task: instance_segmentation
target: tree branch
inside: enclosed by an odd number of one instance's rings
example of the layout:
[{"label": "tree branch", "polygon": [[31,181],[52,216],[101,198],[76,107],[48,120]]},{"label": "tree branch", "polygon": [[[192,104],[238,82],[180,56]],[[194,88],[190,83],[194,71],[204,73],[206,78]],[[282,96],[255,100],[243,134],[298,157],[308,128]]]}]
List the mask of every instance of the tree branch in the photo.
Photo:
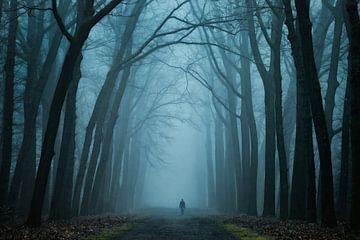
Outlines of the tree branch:
[{"label": "tree branch", "polygon": [[122,2],[124,1],[122,0],[113,0],[110,2],[103,8],[92,17],[89,21],[90,26],[92,27],[96,25],[99,21],[113,10],[116,6]]},{"label": "tree branch", "polygon": [[336,8],[327,0],[322,0],[322,3],[335,17],[336,13]]},{"label": "tree branch", "polygon": [[68,31],[65,26],[63,21],[60,16],[58,10],[56,0],[52,0],[52,11],[55,19],[61,31],[66,38],[69,42],[73,42],[73,37]]}]

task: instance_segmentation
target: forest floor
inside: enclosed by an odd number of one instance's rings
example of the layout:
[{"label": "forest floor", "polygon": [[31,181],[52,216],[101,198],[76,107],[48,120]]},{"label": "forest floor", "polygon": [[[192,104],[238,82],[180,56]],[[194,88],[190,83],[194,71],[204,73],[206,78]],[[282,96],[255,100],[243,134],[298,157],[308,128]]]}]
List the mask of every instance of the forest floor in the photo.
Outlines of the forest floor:
[{"label": "forest floor", "polygon": [[22,225],[0,224],[0,239],[50,239],[73,239],[94,240],[99,239],[108,240],[135,240],[154,239],[163,240],[167,239],[172,240],[180,239],[185,240],[203,240],[207,239],[211,240],[215,239],[228,240],[239,239],[248,240],[287,239],[291,240],[302,239],[343,239],[345,240],[360,239],[360,237],[352,235],[345,224],[340,224],[337,228],[333,229],[324,228],[317,224],[312,224],[294,221],[281,221],[271,218],[265,218],[242,216],[227,216],[211,214],[203,211],[195,210],[187,210],[184,216],[180,215],[177,210],[151,209],[153,210],[142,211],[131,216],[109,216],[80,218],[65,222],[46,222],[39,228],[28,228]]}]

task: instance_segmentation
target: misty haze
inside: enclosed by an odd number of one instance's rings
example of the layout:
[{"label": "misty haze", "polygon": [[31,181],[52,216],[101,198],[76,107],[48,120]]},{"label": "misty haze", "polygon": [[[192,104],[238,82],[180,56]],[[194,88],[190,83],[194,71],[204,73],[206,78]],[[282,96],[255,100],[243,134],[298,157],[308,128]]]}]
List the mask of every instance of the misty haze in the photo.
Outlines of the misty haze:
[{"label": "misty haze", "polygon": [[0,0],[0,239],[273,239],[360,239],[360,32],[359,3],[355,0],[66,0]]}]

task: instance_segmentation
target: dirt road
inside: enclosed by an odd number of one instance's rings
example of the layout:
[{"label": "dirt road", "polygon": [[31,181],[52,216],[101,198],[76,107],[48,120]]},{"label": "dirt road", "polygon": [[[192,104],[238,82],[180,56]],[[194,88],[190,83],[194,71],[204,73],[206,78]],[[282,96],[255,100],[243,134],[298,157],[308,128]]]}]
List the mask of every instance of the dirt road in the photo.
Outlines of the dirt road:
[{"label": "dirt road", "polygon": [[209,221],[208,219],[199,217],[184,217],[180,216],[176,217],[160,216],[150,217],[143,220],[136,226],[121,236],[112,238],[118,240],[142,240],[146,239],[169,240],[175,239],[184,240],[213,240],[217,239],[228,240],[236,239],[222,227],[213,221]]}]

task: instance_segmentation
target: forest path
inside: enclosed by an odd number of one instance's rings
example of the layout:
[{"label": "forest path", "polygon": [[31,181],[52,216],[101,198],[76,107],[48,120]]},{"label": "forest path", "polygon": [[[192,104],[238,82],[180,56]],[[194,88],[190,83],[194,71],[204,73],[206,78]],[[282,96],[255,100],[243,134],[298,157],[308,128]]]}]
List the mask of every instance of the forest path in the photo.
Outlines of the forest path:
[{"label": "forest path", "polygon": [[140,240],[151,239],[166,240],[170,239],[195,240],[205,240],[207,239],[212,240],[216,239],[231,240],[236,239],[228,232],[223,228],[215,223],[205,218],[183,217],[163,218],[165,217],[152,217],[144,220],[137,226],[127,232],[111,239],[116,240]]},{"label": "forest path", "polygon": [[181,216],[177,209],[169,210],[159,209],[157,211],[153,209],[149,212],[144,212],[131,223],[116,235],[112,235],[111,237],[105,239],[120,240],[146,240],[150,239],[165,240],[208,240],[206,239],[213,240],[217,239],[226,240],[242,239],[247,240],[255,239],[262,240],[267,238],[260,236],[252,231],[248,228],[237,227],[236,225],[228,224],[224,224],[224,223],[219,216],[211,215],[208,213],[200,210],[188,209],[184,216]]}]

